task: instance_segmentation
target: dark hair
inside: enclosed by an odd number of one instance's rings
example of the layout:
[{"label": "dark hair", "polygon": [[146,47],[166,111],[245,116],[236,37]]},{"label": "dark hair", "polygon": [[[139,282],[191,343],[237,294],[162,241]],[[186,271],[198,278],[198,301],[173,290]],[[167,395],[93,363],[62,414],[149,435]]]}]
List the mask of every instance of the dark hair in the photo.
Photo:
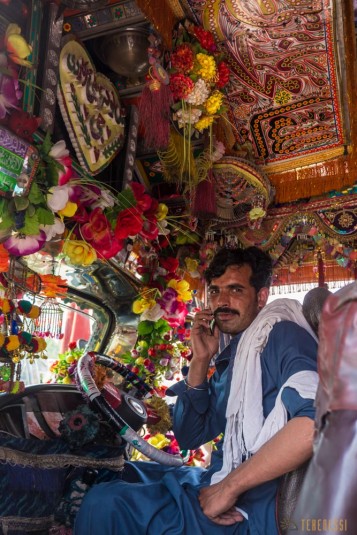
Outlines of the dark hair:
[{"label": "dark hair", "polygon": [[250,266],[252,270],[252,275],[250,279],[251,286],[258,292],[261,288],[265,287],[269,288],[272,280],[272,260],[270,256],[257,247],[253,246],[245,249],[239,248],[233,249],[227,248],[223,248],[218,251],[213,258],[209,266],[204,273],[204,277],[209,285],[213,279],[223,275],[228,267],[233,265],[240,266],[246,264]]}]

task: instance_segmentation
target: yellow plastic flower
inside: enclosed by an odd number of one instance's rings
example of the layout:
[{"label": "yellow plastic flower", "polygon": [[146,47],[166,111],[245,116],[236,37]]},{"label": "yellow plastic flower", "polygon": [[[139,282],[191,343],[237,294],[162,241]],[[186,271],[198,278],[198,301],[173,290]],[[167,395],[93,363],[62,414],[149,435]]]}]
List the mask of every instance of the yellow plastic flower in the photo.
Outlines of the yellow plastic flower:
[{"label": "yellow plastic flower", "polygon": [[212,124],[214,120],[214,116],[204,116],[195,124],[195,128],[199,131],[201,132]]},{"label": "yellow plastic flower", "polygon": [[187,269],[187,271],[191,273],[191,272],[195,273],[197,271],[199,263],[197,260],[189,258],[187,258],[186,257],[185,262]]},{"label": "yellow plastic flower", "polygon": [[168,212],[168,208],[166,204],[162,203],[159,203],[157,210],[155,215],[156,215],[157,220],[160,221],[164,220],[166,217]]},{"label": "yellow plastic flower", "polygon": [[83,241],[77,240],[69,240],[64,243],[63,252],[66,256],[67,255],[72,264],[80,266],[88,266],[92,264],[97,258],[96,253],[92,246],[87,243]]},{"label": "yellow plastic flower", "polygon": [[213,81],[216,75],[216,63],[214,57],[202,53],[198,53],[196,57],[200,67],[197,71],[197,74],[203,79],[207,81]]},{"label": "yellow plastic flower", "polygon": [[137,314],[141,314],[146,310],[155,306],[156,303],[154,299],[147,299],[143,298],[137,300],[133,302],[132,308],[133,312]]},{"label": "yellow plastic flower", "polygon": [[259,207],[254,207],[256,208],[252,208],[249,212],[249,219],[253,221],[262,218],[266,215],[266,211],[263,208]]},{"label": "yellow plastic flower", "polygon": [[159,433],[147,439],[147,442],[158,449],[162,449],[168,445],[170,444],[170,440],[160,433]]},{"label": "yellow plastic flower", "polygon": [[174,279],[171,279],[168,284],[167,286],[173,288],[178,294],[177,300],[180,301],[189,301],[192,299],[192,295],[190,289],[189,283],[187,281],[183,280],[178,281]]},{"label": "yellow plastic flower", "polygon": [[214,91],[210,97],[207,100],[204,105],[206,110],[209,115],[213,115],[217,113],[220,108],[222,104],[223,98],[224,98],[222,93],[218,91]]},{"label": "yellow plastic flower", "polygon": [[31,62],[25,59],[32,53],[32,48],[21,35],[21,28],[16,24],[9,24],[6,31],[5,36],[5,46],[7,50],[9,59],[15,63],[19,64],[24,66],[31,67]]},{"label": "yellow plastic flower", "polygon": [[68,201],[66,205],[63,209],[59,210],[58,209],[58,214],[63,217],[74,217],[72,216],[76,213],[78,206],[77,204],[70,201]]}]

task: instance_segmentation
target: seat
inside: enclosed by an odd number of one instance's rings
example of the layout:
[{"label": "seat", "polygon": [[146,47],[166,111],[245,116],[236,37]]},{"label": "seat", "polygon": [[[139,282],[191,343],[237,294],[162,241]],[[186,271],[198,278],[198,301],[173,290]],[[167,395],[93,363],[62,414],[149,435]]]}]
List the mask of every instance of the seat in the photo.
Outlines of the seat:
[{"label": "seat", "polygon": [[96,438],[81,444],[67,440],[68,436],[59,430],[59,422],[66,421],[66,430],[73,424],[74,434],[79,428],[76,418],[82,424],[83,430],[87,430],[91,423],[90,417],[97,418],[92,412],[75,386],[55,384],[29,386],[19,394],[5,394],[0,396],[0,494],[3,498],[0,502],[0,534],[15,535],[22,534],[43,535],[48,533],[55,534],[57,529],[65,529],[69,533],[81,499],[90,484],[117,478],[124,462],[124,444],[110,443],[103,427],[99,428]]}]

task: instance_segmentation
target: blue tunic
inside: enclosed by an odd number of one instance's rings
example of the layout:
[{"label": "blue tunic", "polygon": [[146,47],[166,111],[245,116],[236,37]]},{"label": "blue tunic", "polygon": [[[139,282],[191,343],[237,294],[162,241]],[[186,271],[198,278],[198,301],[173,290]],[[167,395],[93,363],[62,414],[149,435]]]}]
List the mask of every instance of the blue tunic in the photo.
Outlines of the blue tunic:
[{"label": "blue tunic", "polygon": [[[168,535],[277,535],[278,531],[275,518],[276,496],[279,480],[270,481],[246,492],[239,497],[237,505],[248,513],[249,519],[231,526],[219,526],[206,517],[199,506],[197,495],[200,488],[209,485],[212,474],[220,469],[222,464],[222,440],[212,455],[211,465],[208,470],[195,467],[172,468],[152,462],[127,462],[120,480],[94,486],[85,497],[76,520],[74,535]],[[182,449],[196,449],[224,432],[226,420],[225,415],[233,361],[240,335],[237,335],[216,360],[216,370],[210,381],[201,385],[202,390],[188,389],[183,381],[170,388],[177,397],[174,410],[174,433]],[[317,344],[308,333],[293,322],[283,321],[273,327],[267,344],[261,356],[263,397],[263,409],[265,418],[273,408],[277,394],[288,378],[299,371],[310,370],[316,371]],[[298,416],[314,417],[313,400],[301,398],[294,389],[284,388],[282,400],[287,410],[289,419]]]}]

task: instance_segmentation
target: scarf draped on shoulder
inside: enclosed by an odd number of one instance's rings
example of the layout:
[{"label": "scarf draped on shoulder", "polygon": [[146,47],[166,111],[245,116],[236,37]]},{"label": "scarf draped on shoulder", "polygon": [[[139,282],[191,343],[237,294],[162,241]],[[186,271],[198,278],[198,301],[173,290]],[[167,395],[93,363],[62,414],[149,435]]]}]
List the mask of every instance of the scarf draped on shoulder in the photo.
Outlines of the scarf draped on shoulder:
[{"label": "scarf draped on shoulder", "polygon": [[308,331],[311,336],[317,341],[317,337],[306,320],[302,312],[302,306],[299,301],[286,298],[282,298],[274,301],[264,307],[252,323],[243,333],[238,344],[234,361],[231,386],[227,405],[226,414],[227,421],[224,436],[223,459],[223,465],[221,470],[213,475],[210,483],[217,483],[242,463],[242,459],[247,458],[258,451],[260,447],[281,429],[287,423],[287,412],[281,399],[282,390],[286,387],[294,388],[304,398],[315,399],[318,381],[318,374],[314,371],[302,371],[295,374],[288,379],[280,389],[273,409],[265,420],[263,410],[261,364],[260,356],[267,343],[272,328],[278,322],[286,320],[295,322]]}]

